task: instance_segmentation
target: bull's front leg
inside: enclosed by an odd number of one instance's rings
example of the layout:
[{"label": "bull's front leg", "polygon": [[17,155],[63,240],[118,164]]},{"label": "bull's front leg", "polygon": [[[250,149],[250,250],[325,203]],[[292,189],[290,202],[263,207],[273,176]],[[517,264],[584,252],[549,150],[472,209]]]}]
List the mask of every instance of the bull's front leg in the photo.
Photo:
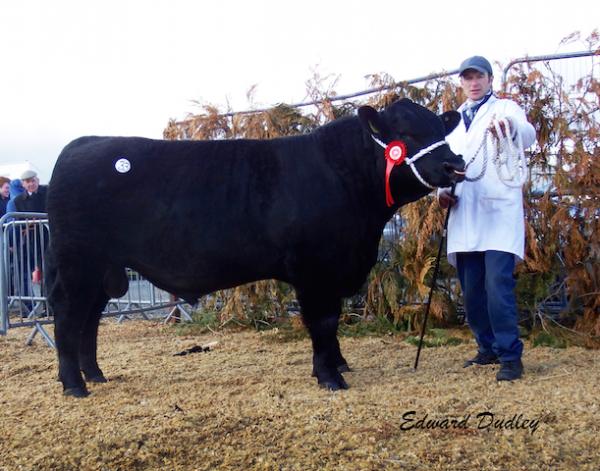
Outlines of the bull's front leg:
[{"label": "bull's front leg", "polygon": [[350,371],[347,363],[341,353],[337,335],[338,324],[341,311],[341,299],[329,299],[318,296],[299,295],[300,303],[304,322],[309,331],[313,348],[313,376],[317,376],[318,384],[331,390],[348,389],[348,386],[341,373],[343,371]]}]

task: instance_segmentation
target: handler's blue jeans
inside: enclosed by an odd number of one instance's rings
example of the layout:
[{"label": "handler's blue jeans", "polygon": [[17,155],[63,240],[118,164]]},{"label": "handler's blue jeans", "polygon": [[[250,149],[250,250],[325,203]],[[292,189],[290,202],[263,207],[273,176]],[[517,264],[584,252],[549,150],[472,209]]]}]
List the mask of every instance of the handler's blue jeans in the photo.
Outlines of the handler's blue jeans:
[{"label": "handler's blue jeans", "polygon": [[457,269],[463,292],[467,321],[477,341],[479,352],[486,355],[496,355],[501,362],[519,360],[522,354],[523,345],[519,338],[518,317],[514,288],[516,283],[513,274],[515,262],[514,255],[510,253],[498,251],[486,251],[484,252],[469,252],[457,253]]}]

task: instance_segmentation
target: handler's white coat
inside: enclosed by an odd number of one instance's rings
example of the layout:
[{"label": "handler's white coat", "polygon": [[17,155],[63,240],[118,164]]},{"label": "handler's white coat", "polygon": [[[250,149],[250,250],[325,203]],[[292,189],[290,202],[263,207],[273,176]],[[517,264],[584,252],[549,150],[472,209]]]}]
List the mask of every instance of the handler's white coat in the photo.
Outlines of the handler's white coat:
[{"label": "handler's white coat", "polygon": [[[523,259],[525,235],[522,189],[506,186],[499,178],[490,154],[486,172],[483,178],[475,182],[463,182],[457,185],[456,191],[459,201],[452,209],[450,214],[447,239],[448,261],[456,267],[456,252],[496,250],[512,253],[517,257],[516,261]],[[492,96],[477,112],[467,133],[463,120],[446,139],[454,153],[461,154],[466,162],[470,160],[481,144],[484,133],[491,123],[492,117],[499,118],[508,117],[520,135],[525,149],[535,143],[535,130],[527,120],[524,111],[513,101]],[[468,168],[467,175],[470,179],[479,175],[484,161],[482,151]],[[488,153],[492,148],[488,143]],[[465,103],[458,110],[464,109]]]}]

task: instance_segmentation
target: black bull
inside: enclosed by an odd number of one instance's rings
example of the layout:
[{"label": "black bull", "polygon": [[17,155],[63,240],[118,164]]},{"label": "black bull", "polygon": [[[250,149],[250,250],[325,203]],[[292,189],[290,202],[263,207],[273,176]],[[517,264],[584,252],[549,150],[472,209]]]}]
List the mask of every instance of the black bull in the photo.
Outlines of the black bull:
[{"label": "black bull", "polygon": [[[405,164],[394,166],[389,183],[395,203],[390,207],[386,204],[385,187],[386,161],[383,148],[374,141],[403,140],[410,156],[440,140],[456,126],[460,116],[454,111],[438,116],[404,98],[380,113],[363,106],[356,117],[341,118],[306,135],[268,140],[170,141],[115,137],[83,137],[68,144],[58,158],[49,187],[47,204],[51,235],[46,271],[49,304],[55,316],[55,333],[59,362],[59,375],[66,395],[87,396],[85,381],[106,382],[96,358],[99,318],[110,297],[123,295],[127,289],[126,266],[136,270],[153,284],[192,303],[209,292],[263,279],[277,278],[294,286],[313,345],[313,372],[320,385],[335,390],[348,387],[341,373],[349,370],[336,338],[342,299],[358,291],[376,260],[379,241],[385,225],[399,207],[430,193]],[[443,144],[415,162],[423,179],[433,186],[447,186],[459,178],[465,162]]]}]

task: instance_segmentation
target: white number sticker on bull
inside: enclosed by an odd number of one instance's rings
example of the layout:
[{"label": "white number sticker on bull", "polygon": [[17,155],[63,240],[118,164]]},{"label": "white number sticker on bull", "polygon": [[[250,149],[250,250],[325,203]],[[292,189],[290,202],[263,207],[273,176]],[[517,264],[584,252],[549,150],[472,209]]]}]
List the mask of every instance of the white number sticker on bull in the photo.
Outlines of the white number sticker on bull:
[{"label": "white number sticker on bull", "polygon": [[129,172],[131,168],[131,164],[128,160],[124,158],[121,158],[116,161],[115,165],[115,169],[120,173],[125,173]]}]

